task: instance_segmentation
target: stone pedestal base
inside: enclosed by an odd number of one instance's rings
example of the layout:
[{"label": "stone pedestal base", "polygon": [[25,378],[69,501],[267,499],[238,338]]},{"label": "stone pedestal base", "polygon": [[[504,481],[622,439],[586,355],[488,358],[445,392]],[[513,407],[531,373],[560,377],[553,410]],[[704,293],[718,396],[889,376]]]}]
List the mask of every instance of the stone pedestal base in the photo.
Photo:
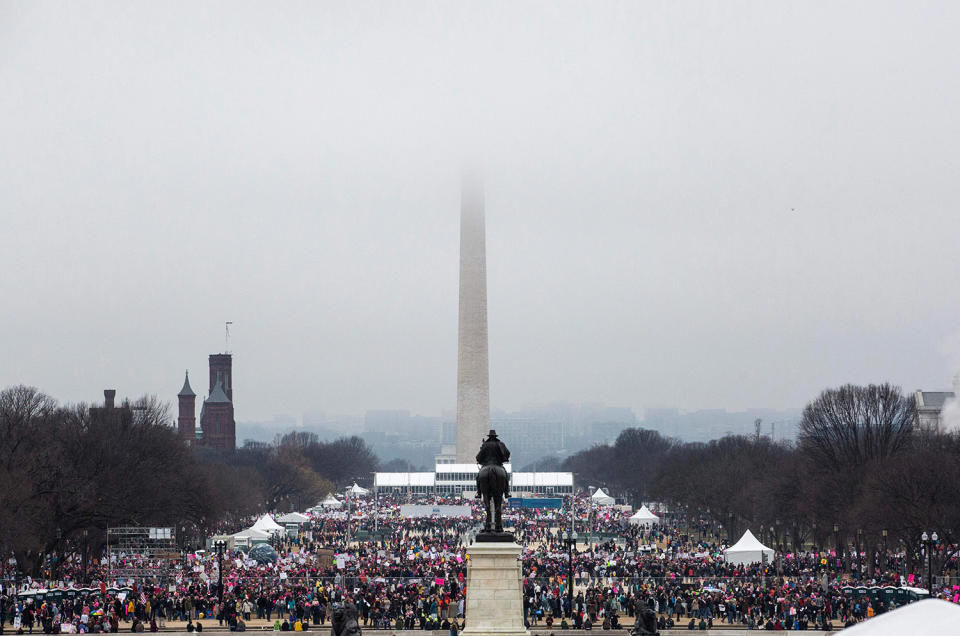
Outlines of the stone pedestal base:
[{"label": "stone pedestal base", "polygon": [[488,543],[474,543],[467,551],[469,557],[465,606],[466,626],[462,636],[530,636],[523,623],[523,597],[521,563],[517,560],[523,549],[515,543],[492,542]]}]

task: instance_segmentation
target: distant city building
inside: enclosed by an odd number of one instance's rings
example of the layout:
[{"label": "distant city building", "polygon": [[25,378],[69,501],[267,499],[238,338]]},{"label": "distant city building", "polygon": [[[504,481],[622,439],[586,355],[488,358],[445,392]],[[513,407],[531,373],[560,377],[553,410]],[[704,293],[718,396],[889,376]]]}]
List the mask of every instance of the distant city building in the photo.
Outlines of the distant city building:
[{"label": "distant city building", "polygon": [[234,413],[232,371],[232,354],[223,353],[209,355],[209,386],[208,397],[202,402],[199,431],[196,427],[195,406],[195,394],[190,385],[188,372],[185,376],[184,384],[178,396],[178,434],[186,445],[208,447],[226,451],[236,450],[236,426]]}]

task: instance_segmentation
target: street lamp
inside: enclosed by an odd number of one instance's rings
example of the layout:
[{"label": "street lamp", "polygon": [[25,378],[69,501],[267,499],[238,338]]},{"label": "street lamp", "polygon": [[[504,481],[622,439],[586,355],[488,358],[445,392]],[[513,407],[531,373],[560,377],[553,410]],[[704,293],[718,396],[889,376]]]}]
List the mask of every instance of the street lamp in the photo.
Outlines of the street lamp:
[{"label": "street lamp", "polygon": [[[59,527],[56,528],[57,540],[57,556],[56,569],[58,575],[62,573],[62,529]],[[51,578],[53,578],[54,573],[51,567]]]},{"label": "street lamp", "polygon": [[88,529],[84,529],[82,532],[83,540],[83,577],[84,585],[88,585]]},{"label": "street lamp", "polygon": [[858,527],[856,535],[856,546],[857,568],[858,574],[862,575],[864,570],[862,557],[863,549],[862,539],[863,531],[860,527],[859,529]]},{"label": "street lamp", "polygon": [[842,551],[840,543],[839,530],[839,524],[835,523],[833,526],[833,531],[835,536],[835,540],[836,556],[842,560]]},{"label": "street lamp", "polygon": [[574,560],[574,552],[578,537],[577,531],[573,530],[569,533],[563,530],[562,537],[563,543],[567,544],[569,560],[569,570],[568,575],[569,577],[567,595],[571,620],[573,615],[573,596],[574,574],[575,569]]},{"label": "street lamp", "polygon": [[214,542],[214,547],[216,551],[218,563],[218,595],[221,615],[223,611],[223,583],[222,560],[226,545],[226,542],[222,540],[218,540]]},{"label": "street lamp", "polygon": [[938,536],[936,532],[933,532],[930,536],[925,530],[921,536],[921,542],[925,545],[927,560],[927,571],[928,575],[927,580],[930,595],[931,599],[934,593],[932,579],[932,547],[938,542]]},{"label": "street lamp", "polygon": [[888,533],[887,529],[883,529],[881,532],[883,544],[883,551],[881,559],[880,558],[881,571],[885,570],[886,565],[888,556],[887,553],[888,537]]}]

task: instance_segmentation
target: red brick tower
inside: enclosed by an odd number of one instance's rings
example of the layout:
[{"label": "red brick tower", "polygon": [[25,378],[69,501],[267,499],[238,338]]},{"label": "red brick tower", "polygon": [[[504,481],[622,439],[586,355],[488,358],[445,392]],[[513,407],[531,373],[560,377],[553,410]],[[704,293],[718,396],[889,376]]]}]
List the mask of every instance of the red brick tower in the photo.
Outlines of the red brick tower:
[{"label": "red brick tower", "polygon": [[223,388],[223,374],[221,370],[208,398],[204,400],[201,415],[202,445],[225,451],[234,451],[236,447],[234,411],[232,403]]},{"label": "red brick tower", "polygon": [[222,387],[229,401],[233,402],[232,363],[232,355],[227,353],[209,355],[209,382],[208,395],[212,395],[218,379],[222,381]]},{"label": "red brick tower", "polygon": [[186,445],[191,446],[195,444],[196,440],[195,394],[190,386],[188,372],[186,372],[184,384],[178,395],[179,408],[178,421],[178,436]]}]

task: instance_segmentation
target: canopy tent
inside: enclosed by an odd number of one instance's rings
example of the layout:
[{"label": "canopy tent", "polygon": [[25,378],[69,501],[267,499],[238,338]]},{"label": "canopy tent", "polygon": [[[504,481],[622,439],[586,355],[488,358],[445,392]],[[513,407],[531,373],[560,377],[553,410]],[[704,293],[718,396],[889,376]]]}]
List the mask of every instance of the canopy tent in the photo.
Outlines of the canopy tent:
[{"label": "canopy tent", "polygon": [[774,550],[763,545],[760,541],[756,539],[752,533],[748,528],[738,542],[724,551],[724,558],[726,562],[739,565],[745,565],[767,561],[772,561],[774,557]]},{"label": "canopy tent", "polygon": [[277,521],[283,524],[301,524],[309,522],[310,518],[298,512],[291,512],[279,517]]},{"label": "canopy tent", "polygon": [[332,495],[330,495],[321,502],[320,506],[327,508],[340,508],[343,504]]},{"label": "canopy tent", "polygon": [[630,524],[635,525],[659,525],[660,521],[660,518],[649,510],[645,505],[642,505],[640,509],[633,515],[629,519]]},{"label": "canopy tent", "polygon": [[957,627],[960,622],[960,606],[940,599],[926,599],[895,609],[843,630],[844,635],[859,636],[900,636],[904,634],[922,634],[926,636],[952,635],[957,633]]},{"label": "canopy tent", "polygon": [[346,492],[351,495],[362,496],[369,494],[369,490],[359,486],[355,481],[354,483]]},{"label": "canopy tent", "polygon": [[614,498],[610,497],[602,488],[598,488],[591,497],[592,501],[599,504],[604,505],[611,505],[615,503]]},{"label": "canopy tent", "polygon": [[259,530],[268,534],[273,534],[283,532],[284,528],[278,524],[268,515],[263,515],[252,527],[252,529]]},{"label": "canopy tent", "polygon": [[239,549],[269,542],[271,537],[269,533],[252,527],[226,537],[227,543],[230,549]]}]

